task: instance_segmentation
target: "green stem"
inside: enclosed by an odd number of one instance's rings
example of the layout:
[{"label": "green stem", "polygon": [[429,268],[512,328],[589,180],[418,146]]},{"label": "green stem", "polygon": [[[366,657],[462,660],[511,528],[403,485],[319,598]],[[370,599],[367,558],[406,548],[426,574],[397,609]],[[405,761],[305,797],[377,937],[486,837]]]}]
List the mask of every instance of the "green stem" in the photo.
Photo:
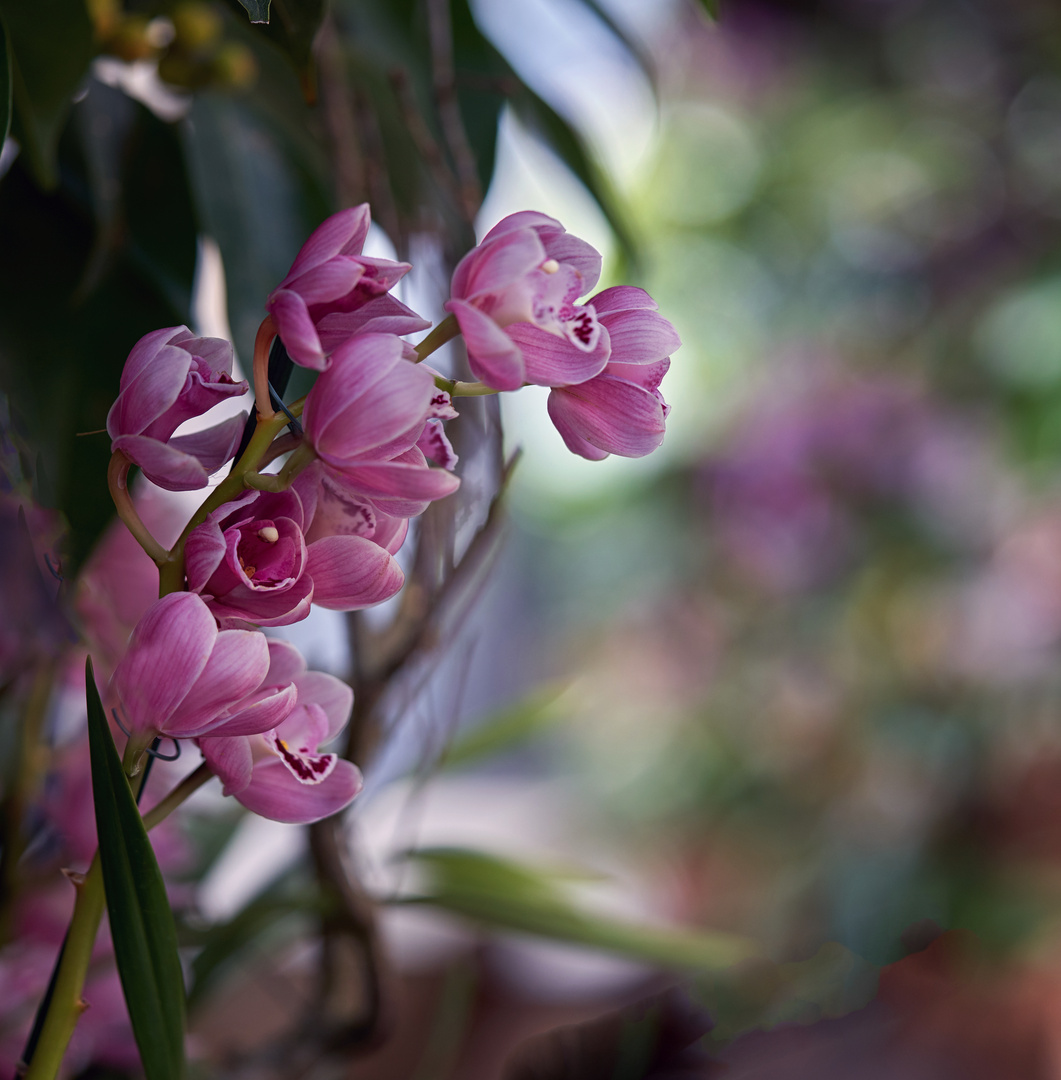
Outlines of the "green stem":
[{"label": "green stem", "polygon": [[105,898],[100,861],[97,853],[88,872],[83,878],[73,879],[76,892],[75,905],[52,997],[37,1046],[25,1075],[25,1080],[53,1080],[57,1075],[78,1019],[88,1006],[81,996],[105,904]]},{"label": "green stem", "polygon": [[[290,421],[284,413],[275,413],[268,419],[259,419],[256,429],[244,453],[225,479],[215,488],[189,521],[173,548],[166,555],[166,561],[160,565],[160,597],[184,588],[184,547],[188,536],[194,528],[203,523],[212,512],[225,503],[238,497],[246,487],[245,478],[248,473],[256,472],[259,465],[268,452],[274,439]],[[305,403],[305,397],[291,404],[289,410],[293,416],[300,416]]]},{"label": "green stem", "polygon": [[248,471],[243,478],[244,485],[255,489],[276,492],[287,490],[297,475],[316,459],[316,453],[308,443],[302,442],[277,474],[262,474],[255,471]]},{"label": "green stem", "polygon": [[501,393],[498,389],[488,386],[481,382],[465,382],[445,379],[441,376],[436,376],[434,381],[438,388],[450,394],[451,397],[474,396],[485,396]]},{"label": "green stem", "polygon": [[460,333],[460,329],[455,316],[451,314],[444,319],[429,333],[427,337],[416,346],[417,362],[421,361]]},{"label": "green stem", "polygon": [[145,828],[150,831],[193,793],[206,783],[214,775],[205,760],[149,811],[143,817]]},{"label": "green stem", "polygon": [[[81,997],[105,905],[105,897],[100,860],[97,852],[86,876],[70,875],[76,890],[75,905],[52,996],[37,1046],[23,1080],[55,1080],[77,1021],[88,1005]],[[145,828],[151,830],[213,775],[205,761],[183,780],[144,817]]]}]

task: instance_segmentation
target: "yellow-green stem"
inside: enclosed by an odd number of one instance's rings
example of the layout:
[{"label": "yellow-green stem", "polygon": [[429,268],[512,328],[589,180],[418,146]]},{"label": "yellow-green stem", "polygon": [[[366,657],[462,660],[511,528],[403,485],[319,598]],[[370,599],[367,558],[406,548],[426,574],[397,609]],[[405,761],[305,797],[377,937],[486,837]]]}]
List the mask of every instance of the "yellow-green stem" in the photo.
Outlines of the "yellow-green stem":
[{"label": "yellow-green stem", "polygon": [[[188,536],[194,528],[203,523],[212,512],[225,503],[238,497],[246,487],[245,478],[248,473],[257,471],[259,465],[268,452],[275,437],[290,420],[284,413],[276,413],[267,420],[259,419],[254,433],[245,451],[228,475],[212,492],[192,517],[174,546],[160,565],[160,597],[184,588],[184,547]],[[303,397],[289,406],[290,413],[296,417],[300,416],[305,402]]]},{"label": "yellow-green stem", "polygon": [[502,392],[495,388],[490,387],[481,382],[465,382],[445,379],[441,376],[436,376],[434,381],[438,388],[448,393],[453,397],[472,396],[484,396],[497,394]]},{"label": "yellow-green stem", "polygon": [[[81,996],[105,905],[105,895],[98,851],[86,876],[72,878],[76,892],[76,900],[54,989],[35,1052],[24,1080],[55,1080],[77,1022],[87,1006]],[[205,762],[183,780],[144,817],[145,829],[153,828],[212,776]],[[134,793],[139,785],[133,780]]]},{"label": "yellow-green stem", "polygon": [[451,313],[437,325],[415,348],[417,355],[417,362],[421,361],[460,333],[460,328],[455,316]]}]

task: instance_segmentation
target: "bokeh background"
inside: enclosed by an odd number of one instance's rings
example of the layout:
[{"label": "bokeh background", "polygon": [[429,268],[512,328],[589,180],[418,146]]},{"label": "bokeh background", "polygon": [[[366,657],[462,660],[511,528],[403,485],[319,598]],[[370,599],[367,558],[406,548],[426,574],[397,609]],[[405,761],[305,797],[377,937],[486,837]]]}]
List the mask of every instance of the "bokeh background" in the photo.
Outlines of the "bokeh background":
[{"label": "bokeh background", "polygon": [[[551,214],[606,253],[605,282],[645,286],[684,339],[662,388],[673,408],[663,448],[644,460],[573,460],[546,419],[544,395],[529,387],[502,405],[506,450],[523,449],[510,485],[507,533],[463,619],[446,626],[429,660],[389,706],[386,735],[344,828],[367,895],[378,901],[390,998],[386,1038],[348,1049],[336,1074],[357,1077],[1061,1077],[1061,43],[1061,10],[1046,0],[728,0],[715,13],[679,0],[484,0],[455,7],[456,66],[470,153],[441,178],[415,122],[424,11],[335,0],[316,39],[317,112],[304,105],[311,39],[297,21],[269,30],[282,51],[254,36],[238,8],[204,6],[222,28],[197,52],[178,15],[91,5],[97,35],[111,33],[60,140],[58,118],[37,139],[16,128],[0,162],[0,349],[17,438],[36,452],[35,490],[71,523],[71,565],[85,558],[107,521],[97,477],[107,450],[72,435],[101,425],[124,353],[141,332],[189,318],[248,352],[263,298],[310,229],[335,205],[372,199],[378,252],[412,257],[405,302],[437,318],[453,257],[507,213],[530,207]],[[317,964],[304,832],[231,814],[204,794],[193,817],[204,873],[185,928],[196,959],[191,1028],[205,1076],[271,1075],[252,1049],[292,1020]],[[309,661],[341,673],[349,660],[343,620],[323,614],[297,629]],[[735,939],[753,941],[757,957],[733,966],[719,958]],[[17,45],[17,3],[0,6]],[[377,137],[352,145],[343,125]]]}]

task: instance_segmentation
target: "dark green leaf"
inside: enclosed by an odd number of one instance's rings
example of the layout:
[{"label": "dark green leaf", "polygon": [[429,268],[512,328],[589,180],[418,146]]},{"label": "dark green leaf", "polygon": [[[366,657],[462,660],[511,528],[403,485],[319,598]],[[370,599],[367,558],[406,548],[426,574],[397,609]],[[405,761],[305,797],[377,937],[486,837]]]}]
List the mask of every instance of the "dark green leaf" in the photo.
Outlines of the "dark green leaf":
[{"label": "dark green leaf", "polygon": [[116,749],[96,687],[91,659],[86,662],[86,688],[93,792],[102,872],[117,966],[134,1033],[147,1080],[179,1080],[184,1070],[183,1018],[184,1014],[184,988],[177,948],[176,931],[162,876]]},{"label": "dark green leaf", "polygon": [[246,11],[251,23],[260,24],[268,24],[270,20],[270,0],[239,0],[239,2]]},{"label": "dark green leaf", "polygon": [[431,877],[429,888],[410,901],[438,906],[488,926],[536,935],[623,954],[665,967],[711,971],[727,968],[758,953],[753,942],[730,934],[675,930],[627,923],[584,911],[565,895],[563,879],[504,859],[471,850],[438,848],[413,851],[410,856],[427,867]]},{"label": "dark green leaf", "polygon": [[311,103],[316,100],[316,75],[312,46],[324,16],[324,0],[272,0],[273,17],[265,32],[287,55],[299,76],[304,97]]},{"label": "dark green leaf", "polygon": [[557,112],[529,88],[523,87],[511,100],[519,118],[552,148],[588,190],[600,207],[614,232],[624,258],[633,266],[637,261],[636,245],[611,184],[593,158],[580,134]]},{"label": "dark green leaf", "polygon": [[185,150],[203,229],[218,242],[225,269],[229,320],[236,349],[246,365],[250,363],[257,328],[265,316],[265,299],[283,278],[303,242],[332,209],[315,173],[297,157],[281,132],[243,100],[206,92],[198,94],[183,130]]},{"label": "dark green leaf", "polygon": [[1,148],[10,130],[12,107],[12,58],[9,38],[5,29],[3,19],[0,17],[0,146]]},{"label": "dark green leaf", "polygon": [[19,0],[0,0],[0,15],[5,21],[13,63],[14,132],[30,162],[36,178],[46,188],[57,184],[56,152],[61,131],[75,92],[84,78],[95,51],[93,27],[83,0],[38,0],[32,4]]},{"label": "dark green leaf", "polygon": [[[115,90],[90,81],[87,96],[76,105],[59,147],[61,185],[53,192],[43,192],[28,172],[28,160],[20,154],[0,184],[0,386],[8,397],[14,423],[41,458],[35,473],[45,503],[63,511],[70,525],[70,549],[64,557],[64,571],[69,577],[113,515],[104,485],[110,449],[107,433],[78,435],[103,430],[127,353],[141,336],[159,327],[187,323],[198,236],[179,139],[174,128]],[[100,139],[93,153],[117,155],[121,168],[105,155],[90,164],[88,148],[94,122],[128,135],[117,142]],[[118,182],[119,198],[100,197],[99,183]],[[54,497],[48,497],[41,482],[46,475]],[[97,215],[108,211],[110,224]]]}]

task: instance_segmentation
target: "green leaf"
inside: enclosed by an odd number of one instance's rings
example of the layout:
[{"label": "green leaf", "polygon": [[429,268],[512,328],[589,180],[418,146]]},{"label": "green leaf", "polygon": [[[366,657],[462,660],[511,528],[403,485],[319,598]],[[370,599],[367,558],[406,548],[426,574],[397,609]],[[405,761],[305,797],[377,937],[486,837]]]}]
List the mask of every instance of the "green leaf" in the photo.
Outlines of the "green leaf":
[{"label": "green leaf", "polygon": [[12,75],[12,58],[9,38],[4,26],[3,18],[0,18],[0,146],[1,148],[10,130],[12,110],[12,96],[13,92]]},{"label": "green leaf", "polygon": [[268,24],[270,20],[270,0],[239,0],[239,2],[246,11],[250,22],[256,24]]},{"label": "green leaf", "polygon": [[197,94],[182,135],[202,229],[217,241],[225,268],[229,321],[238,355],[249,366],[257,329],[265,315],[265,299],[286,274],[295,256],[310,233],[333,209],[317,175],[271,120],[240,98],[206,92]]},{"label": "green leaf", "polygon": [[709,971],[727,968],[758,954],[755,943],[735,935],[680,930],[639,925],[589,913],[567,898],[561,878],[499,857],[465,849],[437,848],[412,851],[409,856],[428,867],[430,879],[428,891],[400,902],[429,903],[486,925],[610,951],[665,967]]},{"label": "green leaf", "polygon": [[84,78],[95,52],[94,29],[83,0],[38,0],[32,4],[19,0],[0,0],[0,14],[5,22],[12,59],[12,92],[15,108],[13,130],[31,164],[38,183],[49,189],[57,184],[56,153],[60,134],[75,93]]},{"label": "green leaf", "polygon": [[584,185],[598,204],[614,232],[624,259],[633,267],[638,263],[637,247],[611,183],[597,164],[580,134],[557,112],[529,88],[524,86],[511,99],[515,111],[524,124],[546,142]]},{"label": "green leaf", "polygon": [[454,740],[442,756],[440,765],[445,768],[462,767],[504,751],[536,735],[561,719],[564,714],[553,706],[566,686],[553,685],[535,691],[509,707],[500,711]]},{"label": "green leaf", "polygon": [[160,870],[115,747],[95,683],[92,661],[86,660],[86,686],[92,781],[101,865],[116,962],[132,1026],[147,1080],[179,1080],[184,1071],[184,988],[177,948],[176,930]]}]

